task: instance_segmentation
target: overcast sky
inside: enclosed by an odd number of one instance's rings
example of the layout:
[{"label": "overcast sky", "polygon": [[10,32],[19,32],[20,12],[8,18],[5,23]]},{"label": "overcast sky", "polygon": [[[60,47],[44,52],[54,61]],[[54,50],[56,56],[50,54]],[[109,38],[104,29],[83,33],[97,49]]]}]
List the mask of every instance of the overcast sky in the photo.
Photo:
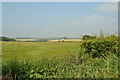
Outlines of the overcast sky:
[{"label": "overcast sky", "polygon": [[3,26],[2,24],[3,31],[2,29],[3,34],[2,35],[10,37],[30,37],[37,38],[56,37],[65,37],[63,36],[70,37],[79,37],[80,35],[89,34],[91,35],[98,34],[100,29],[102,29],[105,34],[116,34],[114,33],[118,32],[118,12],[117,10],[118,6],[117,4],[119,3],[97,2],[5,2],[3,3],[2,4],[2,20]]}]

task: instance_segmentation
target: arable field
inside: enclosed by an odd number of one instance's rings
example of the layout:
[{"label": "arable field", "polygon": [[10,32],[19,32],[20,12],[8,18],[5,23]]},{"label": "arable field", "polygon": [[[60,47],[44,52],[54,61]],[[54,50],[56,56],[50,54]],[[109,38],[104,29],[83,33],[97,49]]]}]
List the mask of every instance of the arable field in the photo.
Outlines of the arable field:
[{"label": "arable field", "polygon": [[36,41],[38,39],[16,39],[16,41]]},{"label": "arable field", "polygon": [[73,54],[75,54],[75,51],[79,48],[80,44],[79,42],[54,42],[56,43],[52,42],[54,43],[48,42],[2,42],[2,48],[3,46],[2,50],[3,60],[10,59],[15,59],[13,58],[22,59],[30,59],[34,60],[44,58],[51,58],[57,56],[65,56]]},{"label": "arable field", "polygon": [[[82,41],[82,39],[64,39],[64,42],[78,42]],[[62,40],[60,40],[50,40],[47,42],[58,42]]]}]

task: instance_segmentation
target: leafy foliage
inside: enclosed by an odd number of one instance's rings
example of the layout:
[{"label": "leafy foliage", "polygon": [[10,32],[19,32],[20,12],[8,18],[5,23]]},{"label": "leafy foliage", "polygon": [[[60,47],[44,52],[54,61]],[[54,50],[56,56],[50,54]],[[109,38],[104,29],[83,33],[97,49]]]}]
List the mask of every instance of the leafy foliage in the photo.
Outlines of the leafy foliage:
[{"label": "leafy foliage", "polygon": [[83,41],[81,44],[80,50],[81,48],[81,53],[86,54],[92,54],[93,57],[100,57],[100,56],[104,57],[109,54],[119,54],[119,48],[118,44],[119,46],[118,38],[113,36],[108,36],[110,37],[103,38],[99,38],[92,40]]},{"label": "leafy foliage", "polygon": [[49,60],[45,58],[41,59],[43,60],[33,62],[25,60],[9,60],[3,63],[3,67],[2,72],[3,72],[3,76],[5,76],[9,78],[11,78],[15,80],[35,79],[38,79],[43,78],[41,79],[48,78],[118,78],[118,57],[116,55],[112,54],[111,54],[105,58],[107,59],[99,58],[93,58],[89,56],[91,55],[86,54],[81,57],[78,58],[77,56],[71,55],[65,58],[66,59],[56,57],[52,59]]},{"label": "leafy foliage", "polygon": [[84,40],[95,39],[97,37],[95,36],[85,35],[81,38]]}]

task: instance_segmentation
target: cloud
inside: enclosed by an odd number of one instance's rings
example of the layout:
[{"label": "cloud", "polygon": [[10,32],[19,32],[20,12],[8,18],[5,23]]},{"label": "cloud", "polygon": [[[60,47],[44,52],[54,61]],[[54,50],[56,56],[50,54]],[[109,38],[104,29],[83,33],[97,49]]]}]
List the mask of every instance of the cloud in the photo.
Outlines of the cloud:
[{"label": "cloud", "polygon": [[106,28],[104,27],[108,28],[109,26],[109,28],[115,26],[117,26],[117,19],[113,18],[108,17],[110,18],[100,15],[94,14],[95,15],[91,15],[84,17],[83,21],[84,25],[89,26],[100,28]]},{"label": "cloud", "polygon": [[[81,20],[76,21],[74,21],[78,23],[79,21],[79,24],[77,25],[73,24],[75,25],[72,30],[75,30],[74,34],[75,33],[77,33],[84,34],[82,33],[87,34],[89,33],[90,34],[95,34],[93,33],[97,34],[101,28],[103,31],[103,32],[108,33],[113,33],[117,32],[117,28],[118,24],[117,23],[117,19],[115,18],[107,17],[102,15],[96,14],[92,14],[94,15],[89,15],[82,18]],[[74,23],[70,22],[70,26],[71,25]],[[75,28],[77,29],[74,29]]]},{"label": "cloud", "polygon": [[103,12],[112,13],[114,13],[118,11],[118,3],[116,2],[112,2],[114,3],[106,3],[98,5],[95,9],[95,10]]},{"label": "cloud", "polygon": [[98,24],[99,25],[106,21],[106,18],[102,16],[98,15],[89,15],[91,16],[86,16],[83,20],[84,23],[91,24]]}]

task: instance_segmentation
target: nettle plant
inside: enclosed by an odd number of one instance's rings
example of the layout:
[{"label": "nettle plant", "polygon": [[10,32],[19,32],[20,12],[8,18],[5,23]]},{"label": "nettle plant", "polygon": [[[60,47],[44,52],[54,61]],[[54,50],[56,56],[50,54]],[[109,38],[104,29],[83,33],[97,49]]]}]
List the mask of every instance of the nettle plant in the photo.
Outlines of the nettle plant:
[{"label": "nettle plant", "polygon": [[119,48],[118,50],[119,46],[117,45],[119,45],[118,38],[116,37],[112,38],[114,37],[105,37],[107,38],[102,37],[104,38],[99,38],[92,40],[86,40],[81,43],[80,48],[82,50],[80,50],[82,54],[91,54],[93,58],[98,57],[104,57],[104,59],[106,55],[113,54],[117,54],[118,56],[119,52]]}]

